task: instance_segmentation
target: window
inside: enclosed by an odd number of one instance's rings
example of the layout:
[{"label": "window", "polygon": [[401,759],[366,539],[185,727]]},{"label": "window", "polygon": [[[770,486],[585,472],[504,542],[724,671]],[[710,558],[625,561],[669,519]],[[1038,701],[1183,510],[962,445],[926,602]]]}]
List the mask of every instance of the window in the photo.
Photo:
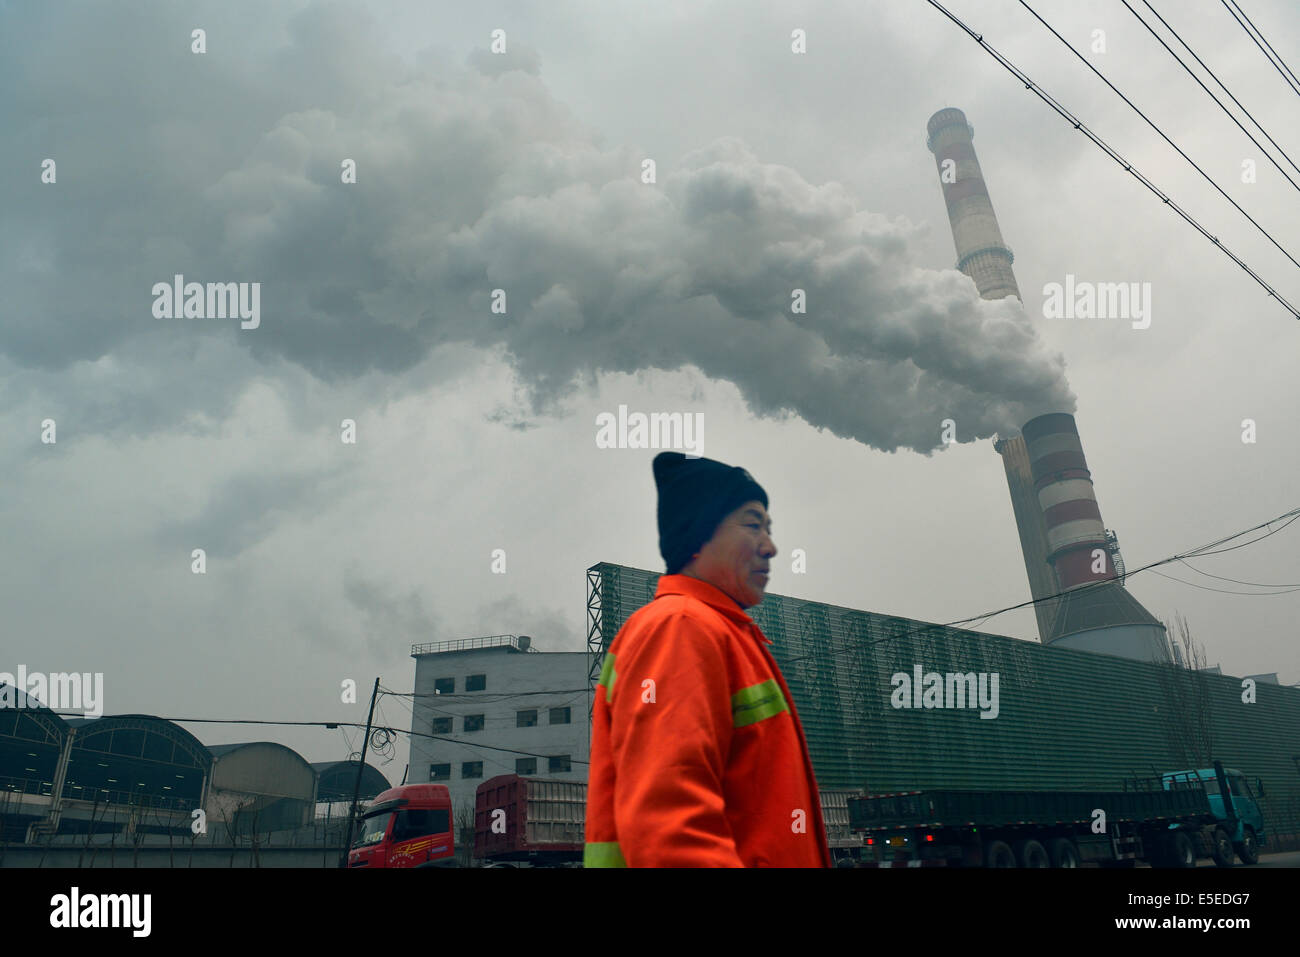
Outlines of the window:
[{"label": "window", "polygon": [[382,843],[393,815],[393,811],[387,811],[365,816],[361,824],[361,831],[360,835],[353,845],[354,848],[369,846]]},{"label": "window", "polygon": [[548,758],[548,772],[555,773],[571,772],[570,759],[570,755],[563,755],[561,756],[552,756]]},{"label": "window", "polygon": [[483,761],[474,761],[472,762],[462,762],[462,779],[477,779],[483,777]]},{"label": "window", "polygon": [[437,734],[446,734],[452,732],[452,717],[437,717],[432,720],[432,733]]},{"label": "window", "polygon": [[550,708],[549,723],[552,725],[565,724],[571,723],[571,713],[569,707]]},{"label": "window", "polygon": [[393,843],[435,834],[447,833],[449,829],[449,812],[445,809],[405,809],[398,811],[391,838]]},{"label": "window", "polygon": [[515,761],[515,773],[519,775],[535,775],[537,772],[537,760],[534,758],[522,758]]},{"label": "window", "polygon": [[480,714],[476,715],[466,715],[464,719],[464,731],[469,732],[482,730],[484,726],[484,715]]},{"label": "window", "polygon": [[468,675],[465,684],[465,692],[482,691],[486,689],[486,674]]},{"label": "window", "polygon": [[439,678],[435,680],[434,687],[435,693],[442,694],[447,694],[454,693],[455,685],[455,680],[453,676],[452,678]]},{"label": "window", "polygon": [[430,772],[429,781],[437,781],[450,780],[451,776],[451,767],[448,762],[443,764],[435,764],[430,766]]},{"label": "window", "polygon": [[522,710],[517,712],[517,727],[535,727],[538,723],[538,712],[535,708],[530,710]]}]

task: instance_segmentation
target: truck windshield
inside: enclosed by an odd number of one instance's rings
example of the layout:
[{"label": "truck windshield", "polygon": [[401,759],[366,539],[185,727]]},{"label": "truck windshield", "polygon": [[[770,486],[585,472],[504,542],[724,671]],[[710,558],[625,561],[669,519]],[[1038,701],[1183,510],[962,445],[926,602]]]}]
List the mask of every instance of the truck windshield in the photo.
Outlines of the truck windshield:
[{"label": "truck windshield", "polygon": [[361,825],[361,834],[352,847],[359,848],[374,845],[380,843],[387,832],[389,823],[395,812],[389,811],[364,818]]}]

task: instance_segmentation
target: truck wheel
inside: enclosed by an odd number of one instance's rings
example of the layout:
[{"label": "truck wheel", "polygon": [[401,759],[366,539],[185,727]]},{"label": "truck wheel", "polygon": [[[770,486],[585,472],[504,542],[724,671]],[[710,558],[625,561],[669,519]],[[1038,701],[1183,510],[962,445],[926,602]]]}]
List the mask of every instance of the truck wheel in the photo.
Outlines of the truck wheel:
[{"label": "truck wheel", "polygon": [[1212,837],[1212,856],[1217,867],[1225,868],[1233,866],[1233,857],[1234,851],[1232,843],[1227,831],[1222,827],[1215,827]]},{"label": "truck wheel", "polygon": [[1257,840],[1253,830],[1248,827],[1244,827],[1243,841],[1236,845],[1235,850],[1242,863],[1248,865],[1253,865],[1258,862],[1259,856]]},{"label": "truck wheel", "polygon": [[1170,833],[1165,839],[1163,859],[1160,866],[1175,868],[1190,868],[1195,866],[1196,859],[1195,850],[1191,839],[1185,831],[1179,830]]},{"label": "truck wheel", "polygon": [[1047,853],[1042,844],[1035,839],[1018,840],[1014,846],[1014,855],[1020,867],[1027,868],[1048,868],[1050,864]]},{"label": "truck wheel", "polygon": [[1072,841],[1067,838],[1053,838],[1047,845],[1048,858],[1053,868],[1078,868],[1081,862],[1078,850]]},{"label": "truck wheel", "polygon": [[991,840],[985,846],[984,858],[986,867],[1016,868],[1016,858],[1010,846],[1005,842],[998,840]]}]

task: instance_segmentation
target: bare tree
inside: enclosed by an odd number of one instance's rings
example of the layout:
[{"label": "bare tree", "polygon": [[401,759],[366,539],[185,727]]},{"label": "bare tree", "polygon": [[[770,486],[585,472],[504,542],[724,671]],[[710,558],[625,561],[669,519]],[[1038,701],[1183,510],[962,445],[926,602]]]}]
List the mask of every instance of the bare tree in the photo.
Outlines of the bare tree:
[{"label": "bare tree", "polygon": [[[231,806],[221,806],[221,821],[231,845],[230,868],[234,867],[242,837],[247,829],[250,817],[254,828],[256,824],[255,799],[241,801],[236,799]],[[255,848],[252,852],[252,858],[256,859]]]},{"label": "bare tree", "polygon": [[[99,852],[98,847],[92,845],[92,838],[95,834],[96,823],[103,823],[109,819],[109,814],[112,809],[111,798],[111,793],[103,789],[94,789],[95,795],[91,810],[90,819],[83,848],[79,855],[77,867],[92,867]],[[110,830],[110,852],[115,843],[117,817],[115,814],[112,822],[114,826]],[[84,863],[84,854],[86,850],[90,850],[90,859],[89,863]],[[100,794],[107,795],[109,799],[100,804]]]},{"label": "bare tree", "polygon": [[463,802],[456,810],[455,819],[455,835],[457,863],[464,868],[472,866],[474,845],[475,812],[472,805]]},{"label": "bare tree", "polygon": [[1169,749],[1179,767],[1187,769],[1209,767],[1214,757],[1211,686],[1205,649],[1195,638],[1186,619],[1179,613],[1175,613],[1173,626],[1166,622],[1166,636],[1171,652],[1171,662],[1160,666],[1163,701],[1159,707]]}]

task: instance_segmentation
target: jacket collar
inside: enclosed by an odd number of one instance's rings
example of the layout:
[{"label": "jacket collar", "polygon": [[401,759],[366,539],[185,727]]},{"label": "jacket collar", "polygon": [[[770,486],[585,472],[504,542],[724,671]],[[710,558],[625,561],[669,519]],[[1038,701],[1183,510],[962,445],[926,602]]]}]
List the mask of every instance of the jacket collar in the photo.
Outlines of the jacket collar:
[{"label": "jacket collar", "polygon": [[676,594],[688,596],[702,601],[742,627],[750,628],[761,641],[767,644],[771,643],[754,622],[740,607],[736,601],[716,586],[688,575],[678,574],[674,575],[662,575],[658,582],[655,598],[665,595]]}]

